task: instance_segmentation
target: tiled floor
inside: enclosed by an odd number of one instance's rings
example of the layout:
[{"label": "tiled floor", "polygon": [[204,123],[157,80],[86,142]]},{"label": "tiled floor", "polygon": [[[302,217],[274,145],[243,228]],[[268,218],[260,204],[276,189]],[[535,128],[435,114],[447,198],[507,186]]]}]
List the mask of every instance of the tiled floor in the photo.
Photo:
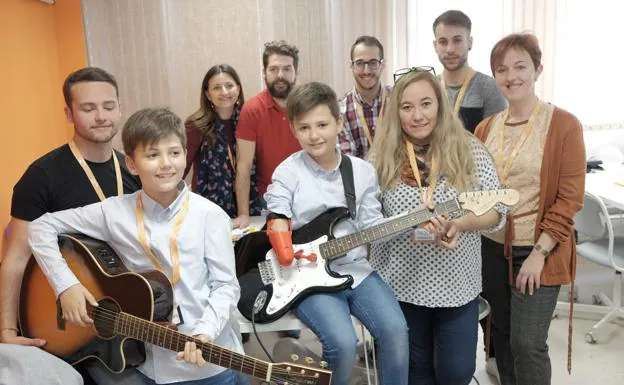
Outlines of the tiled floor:
[{"label": "tiled floor", "polygon": [[[568,375],[566,367],[567,363],[567,336],[568,328],[567,313],[558,310],[560,317],[553,319],[550,330],[549,339],[553,376],[552,385],[588,385],[592,384],[607,385],[624,385],[624,320],[620,319],[615,323],[608,325],[604,331],[597,337],[597,343],[592,345],[585,342],[585,334],[597,321],[575,318],[573,322],[573,341],[572,374]],[[593,295],[602,291],[607,293],[611,297],[613,281],[613,270],[591,263],[581,257],[577,261],[576,294],[578,303],[591,304]],[[477,368],[475,376],[481,385],[492,385],[496,384],[485,371],[484,355],[481,342],[477,354]],[[303,331],[300,341],[307,347],[316,353],[320,354],[320,345],[314,335],[309,331]],[[247,353],[262,359],[267,359],[252,335],[251,341],[244,345]],[[264,333],[260,335],[270,353],[278,339],[277,333]],[[560,300],[565,301],[568,296],[568,290],[565,286],[561,291]],[[624,223],[619,232],[624,234]],[[579,316],[588,316],[578,312],[574,313]],[[355,381],[349,385],[360,384]]]},{"label": "tiled floor", "polygon": [[[573,320],[573,348],[572,375],[568,375],[566,370],[567,344],[567,333],[568,327],[567,318],[555,318],[551,325],[549,341],[553,371],[553,385],[586,385],[590,384],[611,385],[624,385],[624,322],[610,325],[597,344],[591,345],[584,342],[584,334],[596,321],[577,319]],[[479,347],[478,352],[476,378],[481,385],[493,385],[497,384],[485,371],[483,351]],[[300,341],[309,348],[317,353],[320,353],[320,345],[314,335],[308,331],[303,331]],[[247,353],[258,358],[267,359],[252,335],[250,342],[245,344],[245,349]],[[264,333],[260,335],[268,350],[272,352],[274,344],[278,341],[277,333]]]},{"label": "tiled floor", "polygon": [[[584,337],[585,333],[596,321],[576,319],[573,322],[573,339],[572,374],[568,375],[566,367],[567,363],[567,337],[568,325],[567,318],[555,318],[551,324],[549,339],[553,376],[552,385],[587,385],[591,384],[610,385],[624,385],[624,322],[620,322],[619,325],[613,324],[608,326],[603,335],[596,344],[589,344],[585,342]],[[475,374],[481,385],[497,384],[486,374],[484,366],[483,355],[479,354],[477,362],[477,370]]]}]

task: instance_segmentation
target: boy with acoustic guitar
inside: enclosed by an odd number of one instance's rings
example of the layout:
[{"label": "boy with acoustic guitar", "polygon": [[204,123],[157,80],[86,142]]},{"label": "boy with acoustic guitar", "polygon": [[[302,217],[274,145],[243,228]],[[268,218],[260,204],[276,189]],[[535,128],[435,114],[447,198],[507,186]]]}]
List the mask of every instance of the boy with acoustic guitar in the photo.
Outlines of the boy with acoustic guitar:
[{"label": "boy with acoustic guitar", "polygon": [[[94,323],[87,310],[87,302],[93,307],[99,306],[94,297],[77,278],[61,255],[57,240],[60,233],[81,233],[108,243],[132,271],[161,270],[171,281],[174,293],[173,322],[181,333],[196,337],[197,341],[210,342],[239,353],[243,352],[237,327],[231,315],[239,298],[240,291],[235,272],[230,220],[227,214],[216,205],[191,191],[182,180],[185,164],[185,132],[180,118],[166,109],[143,109],[130,116],[123,129],[122,136],[128,169],[141,179],[143,189],[133,194],[113,198],[81,208],[45,214],[29,225],[29,242],[33,253],[60,301],[64,320],[88,327]],[[183,350],[177,353],[146,343],[147,360],[138,368],[147,384],[195,384],[200,385],[249,383],[233,370],[207,363],[194,342],[186,342]]]}]

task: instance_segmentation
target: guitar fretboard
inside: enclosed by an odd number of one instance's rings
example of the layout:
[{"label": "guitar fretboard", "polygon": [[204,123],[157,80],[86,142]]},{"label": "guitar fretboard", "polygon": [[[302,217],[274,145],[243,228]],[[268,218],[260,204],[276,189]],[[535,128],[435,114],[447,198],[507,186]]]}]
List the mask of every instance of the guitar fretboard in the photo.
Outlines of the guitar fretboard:
[{"label": "guitar fretboard", "polygon": [[94,312],[95,320],[101,327],[105,327],[117,334],[132,338],[177,352],[184,351],[185,342],[195,342],[198,349],[201,349],[204,360],[213,364],[238,371],[257,378],[266,378],[270,368],[270,364],[264,361],[232,351],[209,342],[205,343],[195,338],[158,324],[145,320],[124,312],[115,312],[104,309]]},{"label": "guitar fretboard", "polygon": [[395,235],[426,222],[432,218],[447,213],[452,213],[461,209],[458,199],[454,199],[435,206],[434,210],[425,209],[412,212],[381,224],[373,226],[367,229],[334,239],[320,245],[320,251],[323,257],[328,260],[332,260],[343,256],[349,251],[355,248],[389,236]]}]

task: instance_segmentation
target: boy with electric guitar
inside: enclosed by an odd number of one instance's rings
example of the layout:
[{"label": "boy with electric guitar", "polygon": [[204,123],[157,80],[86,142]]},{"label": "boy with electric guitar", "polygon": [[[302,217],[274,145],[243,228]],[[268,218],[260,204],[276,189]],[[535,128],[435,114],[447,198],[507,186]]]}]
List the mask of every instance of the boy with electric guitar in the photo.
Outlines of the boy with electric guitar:
[{"label": "boy with electric guitar", "polygon": [[[294,253],[290,229],[299,229],[331,208],[349,207],[350,219],[340,222],[334,230],[334,234],[352,233],[384,221],[379,200],[379,187],[375,171],[371,164],[361,159],[342,154],[337,147],[337,138],[343,124],[335,92],[325,84],[313,82],[296,88],[287,99],[287,110],[293,132],[303,150],[292,155],[279,165],[273,175],[272,183],[264,197],[270,212],[267,218],[267,234],[280,266],[297,265],[300,270],[320,262],[321,256],[307,251]],[[334,272],[352,277],[339,291],[314,293],[303,299],[294,309],[296,314],[319,338],[323,346],[323,358],[332,370],[332,385],[347,385],[355,362],[357,338],[351,319],[351,313],[362,322],[376,340],[380,385],[407,385],[408,359],[408,332],[405,320],[392,291],[367,262],[367,246],[360,246],[334,262],[331,267]],[[352,197],[347,199],[345,191]]]},{"label": "boy with electric guitar", "polygon": [[408,332],[406,322],[392,290],[371,267],[367,259],[367,244],[400,235],[417,226],[423,226],[422,231],[433,234],[432,242],[452,248],[456,244],[457,234],[452,234],[445,216],[467,210],[479,217],[489,212],[496,203],[515,204],[519,195],[513,190],[478,191],[464,192],[453,199],[434,205],[430,202],[409,212],[384,219],[379,199],[380,191],[376,172],[371,164],[363,160],[342,154],[335,145],[342,125],[335,93],[329,86],[314,82],[296,88],[288,98],[287,109],[293,132],[303,150],[292,155],[279,165],[264,197],[270,212],[267,218],[267,231],[247,235],[237,254],[237,266],[242,293],[238,308],[244,316],[261,323],[274,321],[291,309],[319,338],[323,346],[323,358],[332,370],[333,384],[347,384],[354,364],[357,340],[350,315],[357,317],[374,337],[379,368],[379,384],[408,384]]},{"label": "boy with electric guitar", "polygon": [[[237,371],[278,384],[329,384],[329,371],[284,368],[244,356],[237,325],[231,314],[239,298],[240,291],[235,272],[230,219],[218,206],[191,191],[182,180],[185,164],[185,132],[180,118],[166,109],[143,109],[132,115],[123,128],[122,137],[128,168],[141,179],[143,189],[133,194],[113,198],[81,208],[45,214],[29,225],[29,242],[35,257],[54,292],[50,294],[52,305],[56,296],[60,304],[57,319],[49,325],[39,325],[41,317],[28,317],[32,311],[21,309],[20,320],[25,330],[35,334],[49,331],[47,348],[53,348],[55,338],[63,333],[87,334],[85,339],[93,338],[92,329],[102,339],[118,334],[146,342],[146,361],[138,368],[147,384],[179,383],[200,385],[249,383]],[[22,289],[23,302],[46,300],[44,290],[29,290],[27,282]],[[80,233],[107,243],[99,247],[83,236],[60,235],[68,233]],[[143,309],[132,314],[125,313],[127,306]],[[169,328],[152,321],[170,321]],[[95,283],[91,278],[95,275],[101,276]],[[110,369],[123,370],[123,365]],[[177,331],[171,329],[171,324],[177,326]],[[92,328],[79,328],[72,324]],[[75,342],[67,340],[65,346]],[[62,245],[59,249],[59,234]]]}]

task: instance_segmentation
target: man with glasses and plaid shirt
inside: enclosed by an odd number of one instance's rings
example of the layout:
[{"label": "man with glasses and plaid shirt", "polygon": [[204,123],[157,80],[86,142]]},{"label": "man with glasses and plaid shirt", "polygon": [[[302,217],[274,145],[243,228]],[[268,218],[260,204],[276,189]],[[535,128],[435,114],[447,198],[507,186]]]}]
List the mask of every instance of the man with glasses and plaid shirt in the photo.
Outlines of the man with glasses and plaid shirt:
[{"label": "man with glasses and plaid shirt", "polygon": [[433,44],[439,59],[444,68],[439,78],[444,90],[455,113],[459,115],[466,129],[472,132],[482,119],[506,109],[507,103],[500,93],[493,78],[485,74],[476,71],[468,65],[468,54],[472,47],[471,21],[467,15],[457,10],[449,10],[437,17],[433,24],[433,30],[435,37]]},{"label": "man with glasses and plaid shirt", "polygon": [[365,159],[372,144],[376,129],[383,114],[384,106],[389,99],[391,90],[391,86],[382,86],[381,77],[384,67],[384,53],[383,46],[377,38],[370,36],[359,36],[351,47],[351,68],[355,82],[354,88],[345,94],[340,101],[341,112],[343,116],[344,126],[339,136],[340,147],[343,152],[350,155]]}]

